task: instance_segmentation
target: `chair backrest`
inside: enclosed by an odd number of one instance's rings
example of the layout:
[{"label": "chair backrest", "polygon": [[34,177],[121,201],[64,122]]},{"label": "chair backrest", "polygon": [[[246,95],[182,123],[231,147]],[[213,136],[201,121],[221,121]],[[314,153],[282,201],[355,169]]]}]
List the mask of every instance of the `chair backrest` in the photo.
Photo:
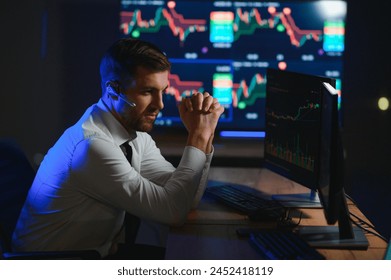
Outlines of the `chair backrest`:
[{"label": "chair backrest", "polygon": [[0,139],[0,235],[4,252],[10,250],[10,242],[15,226],[29,189],[35,176],[35,172],[22,149],[13,141],[8,139]]}]

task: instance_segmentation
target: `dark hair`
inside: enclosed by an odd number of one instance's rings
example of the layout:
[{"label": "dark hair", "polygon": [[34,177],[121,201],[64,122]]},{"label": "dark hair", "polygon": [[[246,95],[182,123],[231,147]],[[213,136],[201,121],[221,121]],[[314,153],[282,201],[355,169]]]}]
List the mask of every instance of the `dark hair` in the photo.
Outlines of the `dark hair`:
[{"label": "dark hair", "polygon": [[118,81],[123,83],[127,83],[129,79],[133,78],[136,74],[137,68],[141,66],[156,72],[169,71],[171,67],[171,65],[166,56],[159,48],[151,43],[137,39],[129,38],[123,38],[115,42],[107,51],[103,57],[100,64],[100,68],[101,84],[103,92],[105,91],[106,81]]}]

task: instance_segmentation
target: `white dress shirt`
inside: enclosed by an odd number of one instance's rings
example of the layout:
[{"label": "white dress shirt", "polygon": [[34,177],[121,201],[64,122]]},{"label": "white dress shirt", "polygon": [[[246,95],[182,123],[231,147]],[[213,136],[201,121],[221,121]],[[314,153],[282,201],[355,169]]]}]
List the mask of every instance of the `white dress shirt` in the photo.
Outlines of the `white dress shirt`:
[{"label": "white dress shirt", "polygon": [[[203,194],[206,184],[212,154],[205,155],[201,150],[191,146],[185,147],[181,160],[177,168],[165,160],[149,134],[140,131],[130,135],[108,110],[102,100],[90,107],[76,124],[66,130],[56,143],[48,152],[40,166],[23,208],[13,236],[13,245],[15,251],[36,251],[97,249],[103,257],[107,255],[113,242],[116,242],[123,223],[125,210],[141,218],[140,232],[150,230],[149,234],[139,234],[137,240],[142,243],[150,243],[150,239],[160,239],[155,245],[164,244],[164,236],[153,236],[151,229],[161,224],[170,225],[183,223],[189,210],[197,205]],[[127,141],[132,147],[133,153],[131,166],[119,146]]]}]

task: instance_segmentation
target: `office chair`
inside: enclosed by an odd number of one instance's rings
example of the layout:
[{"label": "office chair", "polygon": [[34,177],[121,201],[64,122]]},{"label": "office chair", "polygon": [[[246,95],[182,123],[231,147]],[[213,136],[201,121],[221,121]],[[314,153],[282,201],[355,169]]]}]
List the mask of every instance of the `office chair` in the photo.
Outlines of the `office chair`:
[{"label": "office chair", "polygon": [[29,189],[35,176],[35,172],[23,151],[15,142],[10,139],[0,139],[0,254],[0,259],[100,259],[100,254],[94,250],[69,251],[27,252],[12,252],[11,242],[13,231],[15,227]]}]

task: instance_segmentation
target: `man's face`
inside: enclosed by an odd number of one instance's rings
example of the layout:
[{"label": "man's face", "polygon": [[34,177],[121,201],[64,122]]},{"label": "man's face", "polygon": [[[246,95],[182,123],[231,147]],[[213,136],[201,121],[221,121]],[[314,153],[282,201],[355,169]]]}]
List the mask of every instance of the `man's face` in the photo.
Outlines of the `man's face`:
[{"label": "man's face", "polygon": [[122,92],[127,99],[135,103],[135,107],[130,106],[124,102],[124,103],[119,112],[124,125],[128,131],[134,130],[138,131],[147,132],[151,131],[154,123],[159,112],[164,107],[163,100],[163,94],[168,86],[168,71],[160,72],[154,72],[140,66],[137,71],[137,75],[128,87],[124,88]]}]

